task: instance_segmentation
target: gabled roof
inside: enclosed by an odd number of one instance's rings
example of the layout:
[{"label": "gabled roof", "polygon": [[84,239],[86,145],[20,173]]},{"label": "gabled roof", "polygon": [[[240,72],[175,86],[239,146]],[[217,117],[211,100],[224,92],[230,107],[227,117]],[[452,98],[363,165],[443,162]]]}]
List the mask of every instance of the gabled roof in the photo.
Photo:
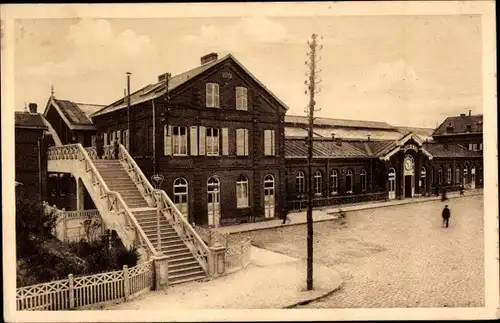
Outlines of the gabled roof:
[{"label": "gabled roof", "polygon": [[[346,128],[376,129],[383,130],[395,130],[394,127],[385,122],[374,121],[356,120],[343,119],[323,118],[314,118],[314,124],[320,126],[324,126]],[[287,115],[285,118],[285,123],[290,123],[298,125],[308,125],[308,116]]]},{"label": "gabled roof", "polygon": [[432,140],[432,135],[435,129],[431,128],[410,127],[404,126],[396,126],[397,131],[401,133],[401,134],[405,134],[411,132],[416,135],[423,141]]},{"label": "gabled roof", "polygon": [[[169,79],[169,92],[175,89],[208,70],[228,60],[232,60],[241,68],[258,84],[267,92],[286,110],[289,108],[275,95],[266,87],[251,73],[232,55],[228,54],[221,58],[194,68],[190,70],[172,77]],[[147,85],[130,95],[130,100],[131,106],[164,96],[166,92],[165,80],[157,83]],[[126,97],[124,97],[119,100],[94,113],[92,117],[98,116],[125,108],[127,105]]]},{"label": "gabled roof", "polygon": [[73,102],[73,101],[57,99],[53,96],[51,96],[47,104],[44,114],[46,116],[50,107],[53,106],[64,121],[71,130],[94,130],[95,127],[90,117],[91,114],[103,108],[103,105],[80,103]]},{"label": "gabled roof", "polygon": [[[342,142],[342,145],[338,145],[332,140],[315,140],[313,143],[313,156],[316,158],[358,158],[369,157],[365,152],[346,142]],[[285,157],[292,158],[305,158],[307,155],[307,145],[305,139],[295,139],[285,138]]]},{"label": "gabled roof", "polygon": [[[436,129],[432,135],[452,135],[456,134],[477,133],[482,133],[483,131],[482,122],[483,124],[483,115],[461,115],[459,116],[447,117]],[[467,126],[470,125],[470,131],[468,131]],[[452,129],[450,127],[451,125]]]},{"label": "gabled roof", "polygon": [[47,126],[45,123],[43,115],[39,113],[31,113],[27,111],[15,111],[15,128],[34,129],[47,130]]},{"label": "gabled roof", "polygon": [[482,156],[481,152],[469,150],[465,147],[457,144],[447,144],[449,145],[438,143],[424,143],[423,146],[433,157],[438,158],[458,158],[462,157],[475,158],[481,158]]}]

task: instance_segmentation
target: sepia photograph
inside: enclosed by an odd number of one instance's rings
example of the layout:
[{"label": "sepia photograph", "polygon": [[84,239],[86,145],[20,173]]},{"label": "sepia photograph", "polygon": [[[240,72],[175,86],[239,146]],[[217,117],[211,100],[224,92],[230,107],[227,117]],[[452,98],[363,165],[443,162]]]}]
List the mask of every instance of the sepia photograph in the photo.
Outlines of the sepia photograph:
[{"label": "sepia photograph", "polygon": [[2,5],[2,170],[4,301],[7,322],[294,320],[423,319],[499,319],[496,52],[494,1],[425,1],[365,2],[116,4],[112,5]]}]

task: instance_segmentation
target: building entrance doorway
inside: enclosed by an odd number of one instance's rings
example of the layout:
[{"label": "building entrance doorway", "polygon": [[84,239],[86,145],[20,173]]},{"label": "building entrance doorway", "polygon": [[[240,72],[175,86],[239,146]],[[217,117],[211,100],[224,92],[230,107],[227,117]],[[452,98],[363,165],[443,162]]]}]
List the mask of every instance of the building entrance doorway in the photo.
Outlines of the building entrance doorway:
[{"label": "building entrance doorway", "polygon": [[407,197],[412,197],[412,175],[406,175],[405,178],[405,189],[404,196]]},{"label": "building entrance doorway", "polygon": [[208,218],[208,226],[214,226],[218,227],[220,218],[220,181],[216,178],[213,177],[208,180],[207,186]]}]

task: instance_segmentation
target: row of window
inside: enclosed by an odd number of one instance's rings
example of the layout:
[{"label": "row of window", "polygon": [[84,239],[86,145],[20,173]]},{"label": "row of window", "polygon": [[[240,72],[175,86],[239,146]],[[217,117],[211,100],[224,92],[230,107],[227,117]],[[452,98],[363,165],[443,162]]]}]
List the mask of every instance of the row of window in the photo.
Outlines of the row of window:
[{"label": "row of window", "polygon": [[[210,156],[229,155],[228,142],[229,128],[219,128],[199,126],[190,126],[188,132],[188,127],[184,126],[179,126],[165,125],[164,130],[164,155],[168,156],[173,155],[173,156],[202,155]],[[249,156],[249,130],[244,128],[235,129],[235,150],[237,156]],[[275,155],[275,131],[268,129],[264,131],[264,155],[269,156]]]},{"label": "row of window", "polygon": [[483,149],[483,144],[481,143],[469,143],[468,148],[468,150],[478,151],[482,151]]},{"label": "row of window", "polygon": [[[220,108],[220,102],[219,85],[216,83],[206,83],[206,107],[215,108]],[[247,88],[243,87],[235,87],[236,101],[236,109],[239,110],[244,110],[244,111],[248,110],[248,101]]]},{"label": "row of window", "polygon": [[[453,179],[452,176],[452,167],[448,165],[446,175],[446,182],[447,184],[451,184]],[[460,175],[461,171],[459,166],[458,165],[455,169],[455,184],[460,184]],[[438,182],[439,184],[443,184],[443,168],[439,166],[438,171]],[[463,176],[462,178],[464,182],[467,179],[468,175],[468,171],[467,167],[463,167]],[[476,167],[472,166],[470,167],[472,179],[473,183],[475,180],[475,168]]]},{"label": "row of window", "polygon": [[[181,177],[174,180],[173,185],[173,191],[174,203],[178,207],[182,214],[187,215],[188,213],[188,181],[184,178]],[[245,208],[250,207],[249,198],[249,182],[247,176],[241,175],[237,180],[235,184],[236,186],[236,203],[238,208]],[[210,204],[216,203],[216,204],[220,203],[220,195],[221,189],[220,180],[216,177],[210,177],[207,182],[207,202]],[[264,179],[264,193],[266,201],[270,201],[269,197],[274,197],[274,193],[275,183],[273,175],[266,175]]]},{"label": "row of window", "polygon": [[[323,176],[321,171],[316,171],[313,176],[313,186],[314,192],[316,196],[321,196],[323,193]],[[298,195],[306,193],[306,184],[305,175],[303,171],[299,171],[296,176],[296,191]],[[330,174],[330,194],[334,195],[338,194],[338,180],[339,176],[337,170],[332,170]],[[344,178],[346,191],[349,195],[353,193],[353,174],[352,170],[348,169],[345,174]],[[367,171],[363,168],[360,173],[361,191],[366,193],[367,187]]]}]

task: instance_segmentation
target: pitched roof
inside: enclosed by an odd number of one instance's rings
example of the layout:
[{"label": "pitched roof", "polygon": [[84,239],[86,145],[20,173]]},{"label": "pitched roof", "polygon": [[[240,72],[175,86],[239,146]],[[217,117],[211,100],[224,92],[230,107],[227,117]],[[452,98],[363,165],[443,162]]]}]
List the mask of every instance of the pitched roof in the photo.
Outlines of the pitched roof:
[{"label": "pitched roof", "polygon": [[449,144],[447,145],[439,143],[424,143],[423,146],[433,157],[438,158],[457,158],[462,157],[477,158],[481,158],[482,156],[481,152],[468,150],[466,147],[456,144]]},{"label": "pitched roof", "polygon": [[431,128],[412,127],[402,126],[396,126],[397,131],[401,133],[401,134],[405,134],[411,132],[418,136],[422,141],[425,141],[432,140],[432,135],[435,129]]},{"label": "pitched roof", "polygon": [[46,124],[45,124],[43,115],[38,113],[32,113],[25,111],[15,111],[15,127],[19,128],[23,128],[38,129],[46,130],[47,128]]},{"label": "pitched roof", "polygon": [[[448,135],[470,133],[482,133],[483,129],[482,128],[483,119],[483,115],[461,115],[459,116],[447,117],[436,129],[432,135]],[[470,125],[470,131],[468,131],[467,126]],[[451,125],[452,129],[448,129]]]},{"label": "pitched roof", "polygon": [[[313,156],[316,157],[343,158],[356,158],[369,157],[366,153],[347,142],[343,142],[341,146],[337,145],[333,140],[317,140],[313,142]],[[307,145],[305,139],[293,139],[285,138],[285,157],[307,157]]]},{"label": "pitched roof", "polygon": [[[231,59],[241,68],[257,83],[265,90],[280,104],[286,109],[289,109],[285,104],[268,89],[252,74],[235,58],[230,53],[221,58],[205,64],[196,67],[188,71],[174,76],[169,79],[169,86],[168,90],[171,91],[197,76],[217,65],[227,60]],[[166,94],[166,90],[165,81],[161,81],[156,83],[147,85],[130,95],[130,100],[131,106],[158,98]],[[124,97],[119,100],[94,113],[92,117],[104,114],[125,108],[127,106],[126,97]]]},{"label": "pitched roof", "polygon": [[93,125],[90,115],[96,111],[103,108],[103,105],[87,104],[81,103],[77,103],[67,100],[54,99],[54,102],[58,105],[62,112],[70,122],[74,125]]},{"label": "pitched roof", "polygon": [[[374,129],[395,130],[394,127],[385,122],[374,121],[356,120],[343,119],[323,118],[315,118],[314,125],[335,127],[350,128]],[[285,118],[285,123],[302,124],[308,124],[308,116],[287,115]]]}]

